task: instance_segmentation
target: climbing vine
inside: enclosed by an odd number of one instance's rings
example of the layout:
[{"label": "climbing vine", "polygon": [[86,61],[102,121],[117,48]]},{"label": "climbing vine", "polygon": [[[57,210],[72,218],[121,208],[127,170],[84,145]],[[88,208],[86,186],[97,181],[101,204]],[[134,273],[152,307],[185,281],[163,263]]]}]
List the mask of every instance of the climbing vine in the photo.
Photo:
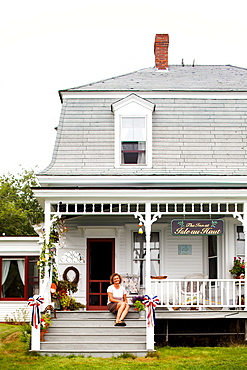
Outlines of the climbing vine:
[{"label": "climbing vine", "polygon": [[58,280],[58,275],[57,268],[55,264],[56,250],[57,246],[64,247],[64,240],[63,235],[69,230],[65,225],[65,220],[56,216],[51,220],[51,226],[50,230],[49,243],[46,242],[45,232],[44,227],[41,232],[43,239],[43,245],[41,251],[39,260],[37,264],[40,271],[40,275],[41,279],[45,278],[46,267],[49,266],[49,274],[51,265],[52,267],[52,281],[56,283]]}]

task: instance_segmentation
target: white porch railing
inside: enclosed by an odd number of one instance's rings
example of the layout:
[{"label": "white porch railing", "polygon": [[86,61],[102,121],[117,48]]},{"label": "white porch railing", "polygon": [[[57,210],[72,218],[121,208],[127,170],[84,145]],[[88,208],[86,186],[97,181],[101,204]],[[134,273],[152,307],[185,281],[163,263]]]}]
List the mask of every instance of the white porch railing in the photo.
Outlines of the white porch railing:
[{"label": "white porch railing", "polygon": [[245,304],[244,292],[245,288],[245,281],[240,279],[163,279],[156,279],[151,281],[151,286],[152,296],[157,295],[159,298],[161,303],[161,307],[166,307],[171,310],[182,309],[198,308],[199,310],[216,309],[242,309],[247,310],[247,306]]}]

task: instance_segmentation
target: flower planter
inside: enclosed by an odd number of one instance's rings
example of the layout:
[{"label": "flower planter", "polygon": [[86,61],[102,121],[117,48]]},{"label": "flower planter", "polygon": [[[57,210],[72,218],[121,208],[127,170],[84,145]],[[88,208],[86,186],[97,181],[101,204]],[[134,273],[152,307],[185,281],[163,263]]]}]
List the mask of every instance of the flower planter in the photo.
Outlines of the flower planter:
[{"label": "flower planter", "polygon": [[41,330],[40,333],[40,342],[45,342],[44,335],[45,335],[45,331],[43,330]]},{"label": "flower planter", "polygon": [[145,310],[141,310],[140,312],[139,310],[139,319],[145,319],[146,317],[146,311]]}]

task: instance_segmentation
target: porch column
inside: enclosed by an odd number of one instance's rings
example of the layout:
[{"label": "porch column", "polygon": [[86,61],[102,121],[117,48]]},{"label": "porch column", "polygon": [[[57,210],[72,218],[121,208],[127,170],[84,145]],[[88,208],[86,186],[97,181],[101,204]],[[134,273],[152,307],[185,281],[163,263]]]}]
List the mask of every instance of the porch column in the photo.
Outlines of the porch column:
[{"label": "porch column", "polygon": [[146,294],[150,296],[151,298],[151,257],[150,248],[151,230],[151,226],[152,222],[151,217],[151,205],[150,203],[146,203],[146,222],[144,223],[145,227],[146,241],[146,266],[145,287]]},{"label": "porch column", "polygon": [[[152,297],[151,286],[151,258],[150,249],[151,229],[151,225],[156,221],[159,216],[160,218],[162,214],[160,212],[156,212],[152,218],[151,209],[151,203],[149,202],[145,204],[145,220],[143,217],[140,213],[136,213],[134,217],[139,217],[139,220],[144,223],[146,238],[146,263],[145,290],[145,294],[149,295],[151,299]],[[147,325],[146,330],[146,347],[147,351],[154,351],[154,327],[148,327]]]},{"label": "porch column", "polygon": [[[40,294],[44,299],[44,303],[42,306],[41,310],[48,306],[47,305],[51,304],[50,287],[50,280],[49,267],[50,266],[46,265],[45,270],[45,274],[43,279],[40,279]],[[50,213],[50,202],[45,201],[45,220],[44,224],[45,230],[45,242],[48,246],[50,235],[51,218]],[[46,249],[46,254],[49,253],[48,249],[47,251]]]}]

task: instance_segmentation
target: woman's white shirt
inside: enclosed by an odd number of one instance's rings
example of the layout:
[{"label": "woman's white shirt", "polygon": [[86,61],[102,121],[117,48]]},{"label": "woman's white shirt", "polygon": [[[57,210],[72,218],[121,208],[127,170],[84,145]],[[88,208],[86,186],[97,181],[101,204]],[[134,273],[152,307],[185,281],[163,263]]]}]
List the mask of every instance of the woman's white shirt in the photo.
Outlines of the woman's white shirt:
[{"label": "woman's white shirt", "polygon": [[[114,285],[110,285],[107,290],[107,294],[108,292],[112,293],[113,298],[117,300],[123,301],[123,298],[126,293],[126,291],[124,287],[120,285],[118,290],[116,287],[115,289]],[[110,303],[109,297],[108,296],[108,300],[107,304]]]}]

